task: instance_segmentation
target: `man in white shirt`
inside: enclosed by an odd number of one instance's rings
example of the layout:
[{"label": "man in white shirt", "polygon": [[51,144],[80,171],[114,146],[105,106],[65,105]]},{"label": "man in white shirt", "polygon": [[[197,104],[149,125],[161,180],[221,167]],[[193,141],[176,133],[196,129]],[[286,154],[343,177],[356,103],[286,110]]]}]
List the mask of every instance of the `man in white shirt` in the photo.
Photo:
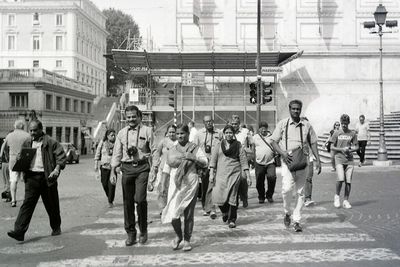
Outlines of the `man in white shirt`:
[{"label": "man in white shirt", "polygon": [[194,121],[190,121],[188,124],[189,128],[189,142],[193,142],[193,140],[195,139],[195,135],[196,136],[198,131],[197,130],[195,127],[195,123]]},{"label": "man in white shirt", "polygon": [[357,134],[357,141],[358,139],[359,148],[357,151],[357,153],[360,159],[359,166],[360,168],[365,162],[365,152],[368,141],[369,143],[370,138],[369,127],[369,123],[365,122],[365,118],[364,114],[359,116],[359,121],[356,125],[356,129],[355,130]]}]

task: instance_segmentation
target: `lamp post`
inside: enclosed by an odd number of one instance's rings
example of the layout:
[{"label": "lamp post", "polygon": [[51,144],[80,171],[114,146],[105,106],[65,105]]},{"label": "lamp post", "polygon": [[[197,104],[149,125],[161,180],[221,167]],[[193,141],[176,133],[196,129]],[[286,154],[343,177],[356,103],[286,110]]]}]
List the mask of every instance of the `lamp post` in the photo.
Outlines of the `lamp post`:
[{"label": "lamp post", "polygon": [[386,162],[388,159],[387,155],[387,151],[385,141],[384,118],[384,113],[383,90],[383,67],[382,60],[383,56],[382,39],[383,33],[389,33],[387,32],[383,32],[383,24],[390,28],[397,27],[397,20],[391,21],[386,21],[387,12],[385,7],[380,3],[375,10],[374,15],[375,21],[370,21],[364,22],[364,28],[371,29],[376,27],[377,24],[378,28],[377,30],[370,32],[378,35],[380,44],[379,48],[380,54],[380,75],[379,79],[380,91],[380,122],[379,141],[378,156],[377,158],[379,162]]}]

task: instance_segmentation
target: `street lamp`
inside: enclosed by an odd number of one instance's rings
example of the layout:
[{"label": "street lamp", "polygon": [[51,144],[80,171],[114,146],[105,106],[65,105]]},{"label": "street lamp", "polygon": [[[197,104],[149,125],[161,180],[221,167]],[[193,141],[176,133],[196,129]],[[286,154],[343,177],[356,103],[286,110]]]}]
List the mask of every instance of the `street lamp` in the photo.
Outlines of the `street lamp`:
[{"label": "street lamp", "polygon": [[383,33],[389,33],[387,32],[382,32],[382,28],[385,23],[387,28],[397,27],[397,20],[391,21],[386,21],[387,12],[385,7],[380,3],[375,10],[374,15],[375,21],[370,21],[364,22],[364,28],[370,29],[375,28],[376,24],[378,27],[378,31],[372,31],[371,33],[378,34],[380,39],[380,44],[379,48],[380,54],[380,76],[379,80],[380,88],[380,124],[378,157],[378,162],[383,162],[388,160],[387,155],[387,151],[385,141],[384,118],[383,90],[383,73],[382,56],[383,58],[382,50],[383,52],[382,43],[382,39]]}]

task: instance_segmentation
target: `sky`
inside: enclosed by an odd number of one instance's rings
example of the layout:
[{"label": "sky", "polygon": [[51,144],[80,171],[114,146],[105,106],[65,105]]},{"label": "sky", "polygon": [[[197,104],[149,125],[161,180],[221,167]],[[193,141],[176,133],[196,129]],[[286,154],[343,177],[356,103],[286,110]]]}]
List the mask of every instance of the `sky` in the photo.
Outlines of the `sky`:
[{"label": "sky", "polygon": [[160,42],[159,38],[163,33],[163,28],[162,21],[156,18],[162,17],[162,14],[165,9],[164,6],[168,0],[90,0],[101,10],[111,8],[118,9],[132,16],[135,21],[139,26],[140,32],[143,38],[146,39],[147,37],[147,32],[151,31],[153,37],[156,43]]}]

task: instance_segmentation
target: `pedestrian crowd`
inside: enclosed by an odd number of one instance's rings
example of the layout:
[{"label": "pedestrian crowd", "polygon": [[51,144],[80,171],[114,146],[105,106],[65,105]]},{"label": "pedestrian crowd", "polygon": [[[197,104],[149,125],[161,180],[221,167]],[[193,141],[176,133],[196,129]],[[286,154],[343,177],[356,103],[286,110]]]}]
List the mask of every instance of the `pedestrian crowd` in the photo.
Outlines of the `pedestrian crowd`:
[{"label": "pedestrian crowd", "polygon": [[[157,145],[154,141],[153,129],[142,123],[142,112],[135,106],[128,106],[125,110],[126,126],[118,132],[109,128],[95,150],[94,169],[107,197],[109,207],[113,209],[117,179],[121,177],[124,218],[124,227],[127,234],[125,246],[131,246],[138,242],[144,245],[148,239],[148,212],[147,191],[156,191],[161,222],[171,224],[176,236],[172,241],[172,249],[189,251],[193,248],[190,243],[194,227],[194,214],[197,199],[201,199],[203,215],[215,220],[220,211],[222,221],[230,228],[236,227],[240,201],[244,209],[248,207],[248,189],[252,184],[250,172],[254,168],[258,202],[273,204],[278,166],[282,175],[283,224],[297,232],[302,232],[301,218],[303,205],[307,207],[316,203],[312,199],[312,182],[314,171],[320,175],[321,166],[316,133],[307,118],[301,116],[302,104],[301,100],[292,100],[289,104],[289,117],[280,120],[273,131],[269,131],[269,125],[266,121],[259,122],[257,134],[251,126],[242,125],[239,115],[233,115],[221,131],[215,128],[213,118],[207,114],[203,119],[204,127],[196,130],[194,122],[168,126],[164,136]],[[22,178],[25,182],[25,197],[14,226],[14,230],[8,232],[9,236],[19,241],[23,241],[39,197],[41,197],[49,217],[53,235],[61,235],[61,222],[57,184],[57,179],[66,163],[66,155],[61,145],[43,132],[43,124],[37,120],[29,122],[29,134],[24,131],[24,121],[15,121],[15,130],[7,135],[0,152],[5,187],[1,197],[16,207],[16,184]],[[353,152],[357,152],[360,158],[360,168],[365,162],[365,148],[370,138],[368,127],[364,115],[360,116],[355,131],[349,129],[350,117],[344,113],[335,124],[325,145],[327,150],[331,154],[332,168],[337,174],[336,188],[333,200],[334,207],[352,208],[349,199],[354,168]],[[342,204],[339,197],[344,182],[344,196]]]}]

